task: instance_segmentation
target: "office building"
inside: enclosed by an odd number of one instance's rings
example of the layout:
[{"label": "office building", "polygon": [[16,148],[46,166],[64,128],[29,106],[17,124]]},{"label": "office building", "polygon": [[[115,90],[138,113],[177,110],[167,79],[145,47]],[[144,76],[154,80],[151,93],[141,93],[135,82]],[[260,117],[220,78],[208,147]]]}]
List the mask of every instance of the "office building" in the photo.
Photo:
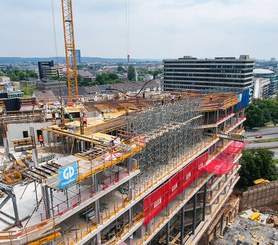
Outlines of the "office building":
[{"label": "office building", "polygon": [[191,89],[196,89],[202,91],[241,91],[245,89],[252,88],[253,84],[253,76],[254,60],[247,55],[241,55],[238,59],[233,57],[219,57],[212,59],[198,59],[193,57],[187,56],[177,59],[166,59],[163,61],[164,65],[164,74],[163,89],[166,91],[182,90]]},{"label": "office building", "polygon": [[265,99],[269,98],[270,93],[269,95],[270,80],[266,78],[254,78],[254,83],[253,98],[258,99]]},{"label": "office building", "polygon": [[270,80],[269,89],[269,95],[271,96],[275,96],[275,95],[278,91],[278,73],[276,73],[273,71],[268,69],[264,69],[258,68],[260,69],[254,69],[254,74],[255,78],[266,78]]},{"label": "office building", "polygon": [[52,61],[46,61],[44,62],[38,62],[39,73],[39,77],[41,80],[59,76],[61,76],[63,75],[63,71],[61,67],[54,66],[54,62]]},{"label": "office building", "polygon": [[81,64],[81,50],[77,49],[76,51],[75,49],[76,56],[76,60],[77,64]]}]

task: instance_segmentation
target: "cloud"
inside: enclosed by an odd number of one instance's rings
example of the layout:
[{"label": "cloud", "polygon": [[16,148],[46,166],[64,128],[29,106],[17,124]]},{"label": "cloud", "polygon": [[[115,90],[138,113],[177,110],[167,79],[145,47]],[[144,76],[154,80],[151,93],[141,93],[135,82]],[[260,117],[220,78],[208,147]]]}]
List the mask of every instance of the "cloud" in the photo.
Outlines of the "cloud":
[{"label": "cloud", "polygon": [[[277,0],[154,0],[130,0],[131,56],[135,58],[167,58],[180,57],[186,55],[192,55],[200,57],[212,57],[221,55],[236,56],[240,54],[249,54],[254,57],[261,58],[275,57],[278,49],[278,29],[277,25],[278,15]],[[2,30],[1,41],[1,56],[55,56],[51,7],[51,0],[3,0],[0,2],[1,16],[0,29]],[[125,57],[127,53],[125,11],[125,0],[73,0],[76,46],[80,48],[83,56],[116,57]],[[55,7],[55,11],[58,51],[58,55],[64,55],[64,49],[60,1],[53,0]]]}]

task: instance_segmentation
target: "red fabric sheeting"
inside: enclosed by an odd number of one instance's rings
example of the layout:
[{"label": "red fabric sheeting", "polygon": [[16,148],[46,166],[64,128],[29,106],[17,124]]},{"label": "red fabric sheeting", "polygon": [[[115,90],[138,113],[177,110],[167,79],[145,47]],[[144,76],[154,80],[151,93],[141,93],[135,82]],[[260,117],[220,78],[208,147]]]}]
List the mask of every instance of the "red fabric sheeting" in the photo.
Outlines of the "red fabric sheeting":
[{"label": "red fabric sheeting", "polygon": [[229,146],[214,159],[205,167],[205,170],[211,173],[218,174],[225,174],[230,172],[232,168],[237,164],[235,163],[234,162],[235,158],[242,150],[246,145],[248,143],[236,142],[232,142]]},{"label": "red fabric sheeting", "polygon": [[205,164],[208,158],[208,152],[207,152],[190,163],[176,174],[169,180],[163,185],[152,193],[147,197],[143,200],[144,212],[145,217],[144,224],[145,226],[155,217],[175,198],[186,188],[195,180],[201,176],[205,170]]}]

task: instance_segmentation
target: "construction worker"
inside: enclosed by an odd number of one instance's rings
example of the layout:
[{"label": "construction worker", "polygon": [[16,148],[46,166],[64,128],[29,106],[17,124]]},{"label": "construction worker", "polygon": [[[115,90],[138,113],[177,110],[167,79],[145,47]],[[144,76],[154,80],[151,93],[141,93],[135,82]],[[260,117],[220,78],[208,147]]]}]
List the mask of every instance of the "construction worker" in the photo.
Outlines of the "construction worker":
[{"label": "construction worker", "polygon": [[71,114],[69,117],[70,122],[73,122],[74,120],[73,116]]},{"label": "construction worker", "polygon": [[44,145],[44,143],[42,135],[41,136],[40,134],[38,139],[40,143],[40,146],[43,147]]},{"label": "construction worker", "polygon": [[87,128],[87,116],[85,112],[83,115],[83,126],[86,126]]},{"label": "construction worker", "polygon": [[163,107],[164,103],[164,96],[161,96],[161,104]]}]

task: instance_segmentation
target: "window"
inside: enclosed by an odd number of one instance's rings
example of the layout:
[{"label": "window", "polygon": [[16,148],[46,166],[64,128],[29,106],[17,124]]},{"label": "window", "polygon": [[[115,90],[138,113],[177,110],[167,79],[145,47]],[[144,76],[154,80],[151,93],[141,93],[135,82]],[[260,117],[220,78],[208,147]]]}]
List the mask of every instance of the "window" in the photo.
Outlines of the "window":
[{"label": "window", "polygon": [[23,131],[23,138],[28,138],[28,131]]}]

